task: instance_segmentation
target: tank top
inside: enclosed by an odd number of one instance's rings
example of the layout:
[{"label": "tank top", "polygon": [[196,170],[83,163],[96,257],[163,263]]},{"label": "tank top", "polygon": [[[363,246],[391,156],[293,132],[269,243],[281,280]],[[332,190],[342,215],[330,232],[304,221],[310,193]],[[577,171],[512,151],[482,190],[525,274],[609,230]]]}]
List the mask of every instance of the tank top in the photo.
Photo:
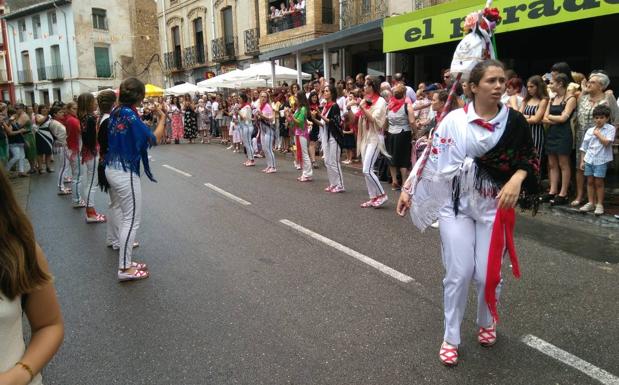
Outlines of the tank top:
[{"label": "tank top", "polygon": [[412,131],[409,125],[408,116],[405,110],[407,103],[404,103],[400,109],[395,112],[388,110],[387,116],[389,125],[388,128],[388,132],[391,134],[398,134],[404,131]]},{"label": "tank top", "polygon": [[[17,297],[11,302],[0,292],[0,347],[2,347],[2,354],[0,354],[0,372],[3,372],[13,367],[22,357],[25,351],[25,346],[22,327],[22,318],[21,297]],[[28,385],[42,385],[42,378],[38,373]]]}]

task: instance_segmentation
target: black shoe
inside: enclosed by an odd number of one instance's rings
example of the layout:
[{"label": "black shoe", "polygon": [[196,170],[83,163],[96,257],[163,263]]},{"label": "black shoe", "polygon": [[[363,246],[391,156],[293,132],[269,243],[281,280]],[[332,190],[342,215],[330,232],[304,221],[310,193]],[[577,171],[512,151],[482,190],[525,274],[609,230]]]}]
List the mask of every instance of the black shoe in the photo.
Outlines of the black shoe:
[{"label": "black shoe", "polygon": [[555,194],[550,194],[548,193],[543,195],[539,198],[542,203],[546,203],[550,202],[555,198]]},{"label": "black shoe", "polygon": [[567,196],[562,196],[556,195],[550,202],[551,206],[567,205],[566,204],[568,203],[568,199]]}]

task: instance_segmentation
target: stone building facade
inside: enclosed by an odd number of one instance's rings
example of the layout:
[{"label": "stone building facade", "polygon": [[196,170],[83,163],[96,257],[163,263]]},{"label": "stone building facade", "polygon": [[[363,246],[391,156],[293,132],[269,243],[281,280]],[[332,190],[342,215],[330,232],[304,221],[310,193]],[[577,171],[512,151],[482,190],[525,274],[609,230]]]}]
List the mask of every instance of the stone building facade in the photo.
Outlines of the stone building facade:
[{"label": "stone building facade", "polygon": [[162,84],[162,70],[158,59],[159,49],[158,31],[155,17],[156,4],[149,0],[101,0],[81,1],[61,0],[32,2],[28,0],[9,0],[10,12],[5,16],[9,30],[9,45],[12,52],[11,67],[16,82],[16,99],[28,104],[44,104],[59,100],[67,101],[84,92],[91,92],[106,88],[117,88],[122,80],[131,76],[136,76],[147,83]]},{"label": "stone building facade", "polygon": [[[10,51],[8,48],[8,38],[7,25],[5,19],[0,19],[0,100],[6,102],[15,103],[15,91],[13,79],[10,69],[11,68],[10,59]],[[5,14],[5,0],[0,0],[0,15]]]},{"label": "stone building facade", "polygon": [[166,78],[166,86],[187,82],[195,83],[217,74],[244,67],[255,61],[259,48],[260,25],[258,21],[258,0],[157,0],[157,15],[160,32],[161,50]]}]

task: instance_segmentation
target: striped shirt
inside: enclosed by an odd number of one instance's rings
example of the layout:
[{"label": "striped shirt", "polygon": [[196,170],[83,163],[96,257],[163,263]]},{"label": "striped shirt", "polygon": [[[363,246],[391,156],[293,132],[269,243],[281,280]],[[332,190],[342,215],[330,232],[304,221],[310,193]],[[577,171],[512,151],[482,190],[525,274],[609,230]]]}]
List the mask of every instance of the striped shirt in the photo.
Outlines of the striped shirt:
[{"label": "striped shirt", "polygon": [[585,153],[584,159],[585,163],[593,165],[601,165],[613,161],[612,143],[615,138],[616,128],[612,125],[607,123],[600,130],[602,135],[611,142],[606,146],[603,145],[597,137],[593,134],[595,127],[590,128],[586,131],[580,151]]}]

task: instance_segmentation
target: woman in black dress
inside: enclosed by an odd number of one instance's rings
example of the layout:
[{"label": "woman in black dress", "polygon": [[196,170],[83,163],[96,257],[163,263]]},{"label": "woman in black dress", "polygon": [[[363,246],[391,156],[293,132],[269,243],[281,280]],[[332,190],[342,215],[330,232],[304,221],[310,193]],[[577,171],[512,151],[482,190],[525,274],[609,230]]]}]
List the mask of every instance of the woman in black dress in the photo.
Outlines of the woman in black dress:
[{"label": "woman in black dress", "polygon": [[184,138],[188,140],[190,144],[194,142],[192,141],[197,138],[198,131],[197,122],[197,116],[192,102],[190,98],[186,98],[184,108]]},{"label": "woman in black dress", "polygon": [[37,128],[35,136],[39,167],[38,172],[43,173],[43,167],[45,164],[45,170],[49,173],[54,171],[50,166],[50,165],[54,142],[54,138],[49,127],[51,120],[49,116],[49,107],[42,105],[38,107],[38,114],[36,117],[36,122]]},{"label": "woman in black dress", "polygon": [[570,120],[577,104],[575,96],[568,96],[566,91],[569,83],[569,79],[565,74],[559,73],[552,78],[549,85],[550,89],[555,92],[555,96],[549,104],[542,122],[550,126],[547,133],[546,144],[546,152],[548,156],[548,168],[550,183],[550,191],[546,195],[542,197],[542,201],[549,202],[554,205],[562,205],[567,203],[568,188],[571,176],[570,154],[573,148],[573,135]]}]

